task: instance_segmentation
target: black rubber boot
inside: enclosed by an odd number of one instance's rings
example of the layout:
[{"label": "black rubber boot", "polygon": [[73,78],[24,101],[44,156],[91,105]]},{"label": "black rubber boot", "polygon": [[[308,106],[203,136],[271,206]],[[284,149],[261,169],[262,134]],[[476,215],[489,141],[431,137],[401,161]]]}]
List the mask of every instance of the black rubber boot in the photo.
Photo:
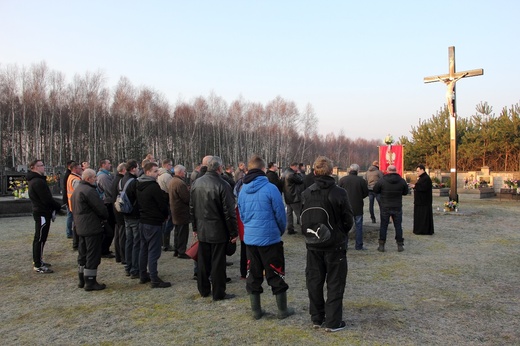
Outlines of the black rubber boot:
[{"label": "black rubber boot", "polygon": [[287,307],[287,294],[288,293],[284,292],[276,295],[276,300],[278,308],[278,312],[277,317],[279,319],[284,319],[294,314],[294,309],[290,308]]},{"label": "black rubber boot", "polygon": [[78,280],[79,278],[78,284],[78,288],[84,288],[85,284],[84,275],[84,266],[79,266],[78,269]]},{"label": "black rubber boot", "polygon": [[97,270],[85,269],[84,268],[84,272],[85,288],[84,286],[85,291],[87,291],[102,290],[106,288],[106,284],[99,284],[96,279],[97,275]]},{"label": "black rubber boot", "polygon": [[383,240],[379,240],[379,245],[377,249],[380,252],[384,252],[385,250],[385,241]]},{"label": "black rubber boot", "polygon": [[260,294],[256,293],[257,294],[250,294],[250,298],[252,313],[252,317],[256,320],[260,319],[263,315],[264,315],[265,311],[261,309],[261,303]]}]

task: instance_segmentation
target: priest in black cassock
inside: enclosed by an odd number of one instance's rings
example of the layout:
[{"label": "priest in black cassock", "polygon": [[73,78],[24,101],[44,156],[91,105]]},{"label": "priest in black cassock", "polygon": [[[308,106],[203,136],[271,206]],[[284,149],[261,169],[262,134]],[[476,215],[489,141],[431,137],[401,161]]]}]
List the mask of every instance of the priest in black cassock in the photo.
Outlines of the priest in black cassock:
[{"label": "priest in black cassock", "polygon": [[414,208],[413,233],[419,235],[430,235],[434,234],[434,228],[432,206],[432,181],[428,174],[425,171],[425,165],[419,164],[416,169],[418,175],[418,179],[414,186]]}]

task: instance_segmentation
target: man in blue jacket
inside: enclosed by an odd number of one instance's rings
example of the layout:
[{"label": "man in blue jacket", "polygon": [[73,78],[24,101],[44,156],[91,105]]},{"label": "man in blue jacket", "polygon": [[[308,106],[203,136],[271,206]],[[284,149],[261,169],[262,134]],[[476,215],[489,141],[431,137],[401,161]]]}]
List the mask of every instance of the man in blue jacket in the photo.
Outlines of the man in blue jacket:
[{"label": "man in blue jacket", "polygon": [[266,166],[265,161],[260,157],[255,155],[248,161],[248,171],[243,180],[243,185],[238,200],[239,213],[244,225],[244,241],[247,245],[248,270],[246,288],[250,296],[253,318],[260,319],[264,313],[261,308],[260,295],[263,291],[262,285],[264,270],[267,282],[276,298],[278,309],[278,318],[283,319],[293,314],[294,310],[287,307],[287,291],[289,287],[285,281],[285,265],[283,243],[281,239],[286,227],[286,218],[284,204],[278,188],[269,182],[265,174]]}]

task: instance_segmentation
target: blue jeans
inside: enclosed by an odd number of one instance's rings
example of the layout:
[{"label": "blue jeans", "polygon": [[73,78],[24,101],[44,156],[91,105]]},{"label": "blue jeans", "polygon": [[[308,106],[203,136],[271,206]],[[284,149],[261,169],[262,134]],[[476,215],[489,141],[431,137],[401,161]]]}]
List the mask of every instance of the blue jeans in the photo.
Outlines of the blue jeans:
[{"label": "blue jeans", "polygon": [[73,215],[71,211],[67,205],[66,227],[66,236],[68,237],[72,237],[73,233],[72,234],[73,220]]},{"label": "blue jeans", "polygon": [[140,244],[139,223],[139,219],[133,219],[125,217],[125,232],[126,236],[125,253],[126,261],[125,270],[131,274],[138,275],[139,271],[139,262]]},{"label": "blue jeans", "polygon": [[381,212],[380,235],[379,240],[386,241],[387,235],[387,231],[390,217],[392,217],[396,233],[395,238],[396,242],[400,243],[404,242],[403,236],[402,223],[402,208],[401,207],[397,208],[382,208]]},{"label": "blue jeans", "polygon": [[372,221],[373,220],[375,219],[374,208],[374,199],[376,199],[379,207],[381,210],[380,198],[380,194],[377,194],[371,190],[369,190],[369,210]]},{"label": "blue jeans", "polygon": [[166,235],[170,235],[174,227],[174,225],[171,216],[171,212],[168,218],[163,224],[162,229],[162,233]]},{"label": "blue jeans", "polygon": [[154,225],[139,223],[140,237],[140,249],[139,264],[140,278],[143,279],[148,278],[147,269],[148,267],[149,276],[152,282],[158,282],[158,276],[157,263],[161,255],[162,235],[162,225]]},{"label": "blue jeans", "polygon": [[356,215],[358,216],[354,216],[355,226],[355,250],[359,250],[363,248],[363,215]]}]

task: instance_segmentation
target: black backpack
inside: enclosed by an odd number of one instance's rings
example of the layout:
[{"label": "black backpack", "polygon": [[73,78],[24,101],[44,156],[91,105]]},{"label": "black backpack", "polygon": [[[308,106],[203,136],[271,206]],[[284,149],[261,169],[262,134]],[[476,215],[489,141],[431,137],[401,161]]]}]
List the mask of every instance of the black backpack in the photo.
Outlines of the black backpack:
[{"label": "black backpack", "polygon": [[329,198],[330,189],[319,189],[316,184],[312,184],[304,193],[304,203],[300,219],[301,221],[302,232],[305,237],[306,244],[316,248],[326,248],[334,246],[338,241],[336,225],[335,220],[334,210]]}]

